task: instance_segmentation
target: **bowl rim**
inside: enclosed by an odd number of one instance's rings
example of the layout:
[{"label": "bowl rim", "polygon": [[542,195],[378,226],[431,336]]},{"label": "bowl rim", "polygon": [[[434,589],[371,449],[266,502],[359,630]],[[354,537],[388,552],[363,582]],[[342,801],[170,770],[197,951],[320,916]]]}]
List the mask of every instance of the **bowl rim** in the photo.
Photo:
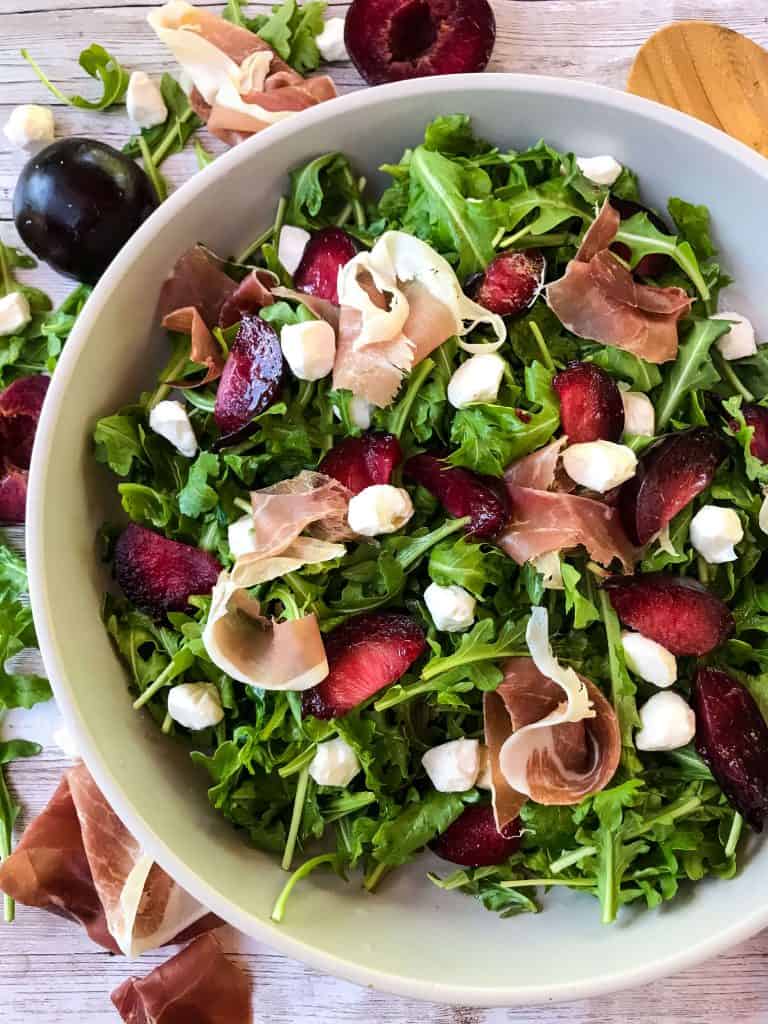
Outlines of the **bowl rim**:
[{"label": "bowl rim", "polygon": [[510,73],[484,73],[409,80],[357,91],[299,113],[227,152],[182,185],[150,217],[130,239],[94,288],[61,355],[39,422],[30,470],[26,537],[30,598],[41,653],[63,718],[95,780],[122,821],[164,869],[203,904],[239,930],[320,971],[362,985],[407,998],[476,1007],[515,1006],[583,999],[641,985],[697,964],[750,937],[768,924],[768,903],[727,928],[693,942],[673,956],[590,977],[576,982],[484,987],[432,982],[366,967],[286,934],[277,924],[258,920],[218,893],[190,868],[143,820],[123,794],[119,780],[91,742],[76,706],[74,694],[57,648],[43,558],[43,538],[48,510],[43,501],[50,446],[59,414],[80,355],[89,342],[92,328],[124,275],[144,249],[199,194],[224,179],[231,169],[309,125],[333,120],[359,108],[377,108],[400,96],[438,94],[448,90],[535,92],[551,97],[578,98],[640,114],[646,121],[670,127],[687,136],[698,138],[764,178],[768,186],[768,160],[718,129],[671,108],[613,88],[560,77]]}]

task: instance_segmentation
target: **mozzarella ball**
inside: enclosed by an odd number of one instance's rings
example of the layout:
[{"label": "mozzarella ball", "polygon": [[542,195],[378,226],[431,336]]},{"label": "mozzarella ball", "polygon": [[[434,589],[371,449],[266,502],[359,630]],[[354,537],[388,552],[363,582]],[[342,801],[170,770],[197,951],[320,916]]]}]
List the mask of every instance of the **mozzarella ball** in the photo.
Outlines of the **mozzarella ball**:
[{"label": "mozzarella ball", "polygon": [[168,116],[168,110],[159,87],[155,81],[142,71],[133,71],[130,77],[125,99],[128,117],[138,129],[148,129],[164,123]]},{"label": "mozzarella ball", "polygon": [[625,631],[620,636],[627,666],[631,671],[642,679],[662,688],[670,687],[677,679],[676,657],[660,644],[638,633]]},{"label": "mozzarella ball", "polygon": [[441,792],[465,792],[474,786],[478,776],[480,767],[479,740],[462,738],[444,743],[427,750],[422,757],[422,764],[435,789]]},{"label": "mozzarella ball", "polygon": [[165,400],[152,407],[149,416],[149,425],[152,430],[170,442],[184,457],[193,458],[197,451],[197,440],[186,410],[180,402],[175,400]]},{"label": "mozzarella ball", "polygon": [[309,774],[318,785],[340,787],[346,787],[360,771],[360,764],[353,748],[342,737],[338,737],[319,744],[314,757],[309,766]]},{"label": "mozzarella ball", "polygon": [[0,336],[9,336],[17,333],[24,329],[31,319],[31,311],[26,295],[19,291],[13,291],[0,298]]},{"label": "mozzarella ball", "polygon": [[694,516],[690,523],[689,538],[694,549],[710,564],[719,564],[736,560],[737,555],[733,546],[743,540],[743,528],[738,515],[734,509],[709,504],[702,507]]},{"label": "mozzarella ball", "polygon": [[30,155],[35,154],[50,144],[54,141],[54,118],[52,110],[48,107],[32,104],[24,104],[14,108],[3,130],[6,137],[13,146],[23,150]]},{"label": "mozzarella ball", "polygon": [[214,684],[202,683],[185,683],[174,686],[169,690],[167,706],[170,717],[179,724],[190,730],[196,731],[217,725],[222,721],[224,714],[218,690]]},{"label": "mozzarella ball", "polygon": [[586,178],[596,184],[607,186],[613,185],[621,174],[623,169],[621,164],[609,155],[600,155],[592,157],[577,157],[576,162],[579,169]]},{"label": "mozzarella ball", "polygon": [[253,552],[255,548],[254,528],[253,515],[247,514],[228,525],[228,541],[231,554],[235,558]]},{"label": "mozzarella ball", "polygon": [[448,382],[447,393],[448,400],[455,409],[461,409],[475,403],[496,401],[506,367],[505,360],[495,354],[482,354],[470,357],[455,370]]},{"label": "mozzarella ball", "polygon": [[756,354],[757,348],[754,329],[750,321],[740,314],[733,312],[723,312],[712,315],[711,319],[733,321],[729,332],[723,335],[717,340],[716,344],[723,357],[727,360],[735,360]]},{"label": "mozzarella ball", "polygon": [[758,522],[759,527],[763,533],[768,534],[768,493],[764,497],[759,511]]},{"label": "mozzarella ball", "polygon": [[621,394],[625,418],[624,435],[653,436],[655,431],[655,412],[653,404],[647,396],[640,392],[622,391]]},{"label": "mozzarella ball", "polygon": [[396,532],[410,520],[414,511],[410,496],[405,489],[386,484],[368,486],[350,499],[348,507],[348,524],[355,533],[369,537]]},{"label": "mozzarella ball", "polygon": [[327,19],[322,30],[315,41],[321,56],[325,62],[348,61],[349,57],[345,44],[345,19],[340,17]]},{"label": "mozzarella ball", "polygon": [[283,326],[280,336],[280,341],[283,354],[293,374],[301,380],[315,381],[327,376],[333,369],[336,348],[334,331],[330,324],[321,320],[312,320]]},{"label": "mozzarella ball", "polygon": [[637,466],[637,458],[634,452],[627,446],[603,440],[570,445],[563,454],[563,465],[570,478],[577,484],[601,493],[605,493],[634,476]]},{"label": "mozzarella ball", "polygon": [[652,696],[639,710],[641,728],[635,733],[635,743],[638,750],[651,751],[667,751],[677,749],[689,743],[694,737],[696,728],[695,713],[680,695],[672,691],[663,691]]},{"label": "mozzarella ball", "polygon": [[475,598],[462,587],[455,585],[443,586],[433,582],[424,590],[423,598],[437,629],[448,632],[455,632],[465,630],[474,622],[476,602]]},{"label": "mozzarella ball", "polygon": [[310,239],[310,234],[304,229],[290,225],[284,225],[280,232],[278,246],[278,258],[281,264],[291,276],[295,273],[302,259],[306,246]]},{"label": "mozzarella ball", "polygon": [[[371,422],[371,417],[374,406],[363,398],[356,396],[352,396],[349,401],[348,406],[349,419],[354,426],[363,431],[369,429]],[[334,404],[333,411],[337,419],[341,419],[341,413],[338,407]]]}]

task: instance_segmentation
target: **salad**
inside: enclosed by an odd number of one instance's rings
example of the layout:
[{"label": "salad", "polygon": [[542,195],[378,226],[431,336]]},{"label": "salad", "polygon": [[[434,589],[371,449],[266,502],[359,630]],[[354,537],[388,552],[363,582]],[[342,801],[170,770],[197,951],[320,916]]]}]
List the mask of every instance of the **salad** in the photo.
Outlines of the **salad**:
[{"label": "salad", "polygon": [[768,479],[768,408],[760,404],[768,363],[745,317],[715,311],[727,277],[716,258],[706,208],[672,197],[664,217],[645,207],[635,174],[610,159],[584,160],[542,142],[516,153],[476,138],[468,118],[456,113],[427,125],[424,141],[384,168],[393,183],[373,197],[346,156],[330,152],[293,171],[272,223],[243,253],[222,257],[199,245],[181,258],[162,287],[158,316],[168,331],[170,354],[154,388],[95,425],[95,456],[112,470],[129,526],[104,525],[104,551],[119,586],[105,596],[103,619],[125,665],[134,701],[172,738],[192,743],[191,759],[209,774],[209,800],[254,847],[273,853],[292,874],[274,906],[279,921],[295,883],[314,869],[333,870],[374,890],[428,847],[439,859],[424,861],[433,885],[467,894],[501,915],[538,911],[555,885],[596,896],[607,924],[627,902],[654,907],[707,876],[732,877],[751,830],[759,833],[768,807],[768,728],[765,724],[768,598],[760,573],[768,526],[761,488]]}]

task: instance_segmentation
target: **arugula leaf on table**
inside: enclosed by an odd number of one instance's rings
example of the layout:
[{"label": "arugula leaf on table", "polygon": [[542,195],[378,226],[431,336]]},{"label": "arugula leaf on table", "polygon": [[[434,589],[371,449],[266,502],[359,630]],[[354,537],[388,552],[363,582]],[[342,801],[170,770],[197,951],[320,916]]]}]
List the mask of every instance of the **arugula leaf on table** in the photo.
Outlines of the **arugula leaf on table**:
[{"label": "arugula leaf on table", "polygon": [[123,153],[134,158],[143,155],[139,139],[143,139],[151,154],[153,166],[158,169],[166,157],[181,151],[195,131],[201,127],[203,123],[191,108],[188,97],[178,82],[169,73],[163,73],[160,84],[160,90],[168,112],[166,120],[161,124],[148,129],[143,129],[139,135],[132,136],[123,148]]},{"label": "arugula leaf on table", "polygon": [[[5,861],[10,855],[12,850],[13,828],[22,807],[14,800],[7,786],[2,767],[14,760],[38,755],[42,749],[38,743],[18,739],[12,741],[0,742],[0,862]],[[15,902],[10,896],[4,895],[4,919],[6,923],[13,923],[15,910]]]},{"label": "arugula leaf on table", "polygon": [[656,403],[656,428],[659,433],[667,426],[687,395],[695,390],[709,388],[719,380],[719,375],[710,358],[710,350],[715,341],[731,328],[726,321],[707,319],[695,321],[684,341],[680,344],[677,358],[664,373],[664,379],[661,391]]},{"label": "arugula leaf on table", "polygon": [[52,83],[30,55],[26,49],[21,49],[21,54],[29,63],[42,83],[59,99],[66,104],[82,109],[97,111],[103,111],[114,105],[121,103],[124,98],[129,83],[129,74],[107,50],[94,42],[80,53],[79,64],[88,75],[102,83],[102,97],[93,101],[78,95],[67,97]]},{"label": "arugula leaf on table", "polygon": [[273,5],[271,15],[261,14],[249,17],[244,14],[243,8],[247,7],[248,0],[228,0],[222,16],[232,23],[256,33],[276,51],[279,56],[300,73],[316,70],[322,61],[315,39],[323,30],[325,12],[327,5],[323,0],[311,0],[300,5],[294,0],[286,0],[281,4]]},{"label": "arugula leaf on table", "polygon": [[4,544],[0,543],[0,714],[3,710],[19,707],[28,708],[51,697],[50,685],[43,677],[8,671],[7,662],[24,649],[36,646],[36,638],[31,610],[28,605],[22,602],[28,588],[26,566],[22,558]]}]

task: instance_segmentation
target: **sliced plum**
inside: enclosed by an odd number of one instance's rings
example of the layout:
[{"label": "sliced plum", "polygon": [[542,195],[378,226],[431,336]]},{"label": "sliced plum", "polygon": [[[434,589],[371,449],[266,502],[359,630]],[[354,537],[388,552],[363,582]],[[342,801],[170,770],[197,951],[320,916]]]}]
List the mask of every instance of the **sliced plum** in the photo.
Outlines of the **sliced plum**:
[{"label": "sliced plum", "polygon": [[606,371],[592,363],[573,362],[553,378],[553,386],[559,397],[562,429],[571,444],[603,440],[614,442],[619,441],[624,429],[624,408],[619,388],[613,379]]},{"label": "sliced plum", "polygon": [[351,236],[338,227],[328,227],[314,232],[306,246],[301,260],[293,276],[294,286],[300,291],[338,304],[338,271],[356,255],[357,248]]},{"label": "sliced plum", "polygon": [[0,458],[8,460],[17,467],[27,469],[30,465],[32,450],[37,424],[50,381],[49,377],[42,375],[35,375],[16,380],[0,393]]},{"label": "sliced plum", "polygon": [[397,681],[426,649],[425,633],[418,623],[403,612],[372,612],[352,617],[328,633],[324,638],[329,670],[328,676],[319,684],[303,694],[303,713],[323,719],[343,716],[382,689]]},{"label": "sliced plum", "polygon": [[508,251],[500,254],[493,259],[484,272],[472,282],[471,291],[475,301],[492,312],[502,316],[515,315],[523,312],[531,306],[538,296],[543,285],[546,268],[545,258],[538,249]]},{"label": "sliced plum", "polygon": [[[762,462],[768,462],[768,408],[750,404],[742,406],[742,414],[747,425],[754,428],[750,444],[750,453]],[[737,428],[737,424],[733,421],[732,428]]]},{"label": "sliced plum", "polygon": [[716,471],[726,454],[726,448],[721,438],[710,428],[696,427],[688,430],[668,435],[648,449],[640,458],[635,476],[622,485],[619,502],[622,519],[628,535],[633,542],[640,545],[647,544],[680,511],[711,484]]},{"label": "sliced plum", "polygon": [[225,438],[229,438],[243,430],[255,416],[269,408],[278,398],[283,377],[284,365],[279,338],[273,327],[258,316],[244,314],[231,348],[220,380],[215,403],[214,415],[216,423]]},{"label": "sliced plum", "polygon": [[10,525],[22,525],[25,521],[25,512],[28,478],[28,473],[27,469],[21,469],[11,463],[5,462],[0,480],[0,523]]},{"label": "sliced plum", "polygon": [[213,555],[198,548],[170,539],[132,522],[121,534],[116,543],[114,557],[114,570],[117,581],[127,598],[139,609],[154,618],[161,618],[166,612],[186,610],[191,595],[205,595],[211,592],[222,567]]},{"label": "sliced plum", "polygon": [[336,479],[356,495],[368,486],[389,483],[393,471],[403,458],[398,439],[394,435],[383,433],[369,433],[359,437],[349,437],[337,443],[320,463],[319,471]]},{"label": "sliced plum", "polygon": [[457,518],[472,517],[467,529],[469,535],[484,538],[494,537],[505,527],[510,515],[509,501],[502,482],[494,477],[478,474],[464,468],[451,466],[445,462],[443,454],[423,453],[411,457],[404,465],[404,474],[429,491],[438,499],[449,514]]},{"label": "sliced plum", "polygon": [[345,42],[352,62],[367,83],[373,85],[418,77],[483,71],[489,62],[495,39],[496,26],[493,11],[487,0],[354,0],[346,15]]},{"label": "sliced plum", "polygon": [[761,831],[768,811],[768,726],[756,702],[746,687],[723,671],[715,668],[700,668],[697,673],[693,691],[693,704],[696,715],[696,748],[730,801],[756,831]]},{"label": "sliced plum", "polygon": [[499,832],[491,805],[468,805],[462,813],[430,846],[434,853],[442,859],[465,867],[481,867],[501,864],[520,847],[520,821],[516,819]]},{"label": "sliced plum", "polygon": [[725,603],[695,580],[659,573],[640,576],[613,576],[603,583],[612,605],[622,623],[660,644],[675,655],[705,655],[723,643],[734,630],[733,616]]},{"label": "sliced plum", "polygon": [[[645,213],[653,226],[662,233],[668,235],[674,235],[669,226],[660,216],[646,206],[632,200],[622,199],[612,195],[610,200],[611,204],[619,213],[621,220],[627,220],[638,213]],[[670,257],[662,253],[653,253],[645,256],[639,261],[633,272],[637,277],[645,277],[658,278],[675,267]],[[620,242],[616,242],[611,247],[613,251],[623,259],[629,261],[631,257],[631,251],[628,246]]]}]

